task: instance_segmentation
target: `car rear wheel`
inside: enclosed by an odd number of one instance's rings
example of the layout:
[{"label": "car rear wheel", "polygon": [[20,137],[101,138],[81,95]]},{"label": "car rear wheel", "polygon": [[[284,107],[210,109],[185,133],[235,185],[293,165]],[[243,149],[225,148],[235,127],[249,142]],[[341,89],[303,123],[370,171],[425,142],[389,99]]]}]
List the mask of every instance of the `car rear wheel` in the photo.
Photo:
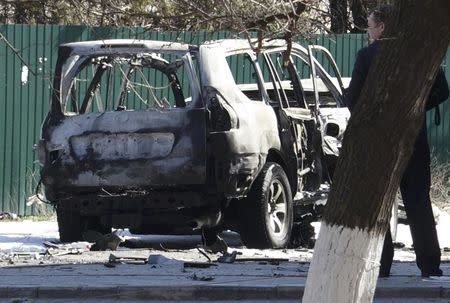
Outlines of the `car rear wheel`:
[{"label": "car rear wheel", "polygon": [[78,212],[66,209],[62,207],[57,206],[56,210],[57,214],[57,218],[58,224],[59,229],[60,241],[64,243],[70,242],[81,241],[82,239],[82,224],[80,215]]},{"label": "car rear wheel", "polygon": [[80,215],[79,211],[68,209],[63,208],[65,207],[57,206],[56,211],[60,237],[60,241],[64,243],[80,241],[85,241],[84,234],[87,231],[94,231],[104,235],[111,232],[111,227],[106,227],[102,225],[98,216],[87,216],[85,217]]},{"label": "car rear wheel", "polygon": [[241,225],[240,231],[242,240],[245,245],[250,248],[282,248],[288,246],[293,222],[293,218],[292,195],[287,176],[281,166],[275,163],[270,162],[266,163],[259,175],[254,182],[247,198],[242,203],[242,208],[240,221]]}]

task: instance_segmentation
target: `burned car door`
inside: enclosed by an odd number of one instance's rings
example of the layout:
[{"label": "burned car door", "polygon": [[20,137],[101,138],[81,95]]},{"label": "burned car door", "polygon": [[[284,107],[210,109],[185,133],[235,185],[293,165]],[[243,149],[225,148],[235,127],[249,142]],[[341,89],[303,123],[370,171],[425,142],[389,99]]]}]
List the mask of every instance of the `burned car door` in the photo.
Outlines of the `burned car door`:
[{"label": "burned car door", "polygon": [[[324,137],[333,137],[337,140],[342,141],[343,134],[345,130],[350,114],[343,102],[342,96],[344,89],[344,84],[338,68],[332,56],[326,48],[316,45],[312,45],[308,47],[308,54],[311,70],[310,81],[304,81],[304,86],[310,91],[314,91],[314,100],[320,116],[322,127]],[[324,147],[326,152],[338,155],[334,147]],[[323,61],[322,65],[317,61],[315,54],[317,52],[322,55]],[[323,64],[329,65],[329,73],[324,69]]]},{"label": "burned car door", "polygon": [[277,97],[280,98],[281,114],[280,112],[281,121],[287,121],[281,130],[293,138],[291,142],[286,139],[294,150],[296,160],[295,167],[296,165],[297,192],[309,191],[313,191],[317,189],[321,182],[320,149],[320,134],[317,132],[315,111],[308,107],[305,98],[304,92],[296,72],[296,68],[293,63],[291,57],[287,55],[285,49],[276,49],[265,52],[266,59],[274,75],[275,82],[274,84],[278,89],[278,93]]},{"label": "burned car door", "polygon": [[[331,180],[342,143],[344,132],[346,128],[350,113],[343,103],[342,95],[344,88],[344,84],[338,68],[332,56],[327,49],[321,46],[313,45],[309,45],[308,50],[307,57],[310,68],[309,73],[303,74],[301,81],[307,97],[307,102],[310,106],[314,106],[317,112],[318,121],[321,133],[323,156],[324,171],[329,181]],[[321,54],[322,64],[319,63],[317,53]],[[325,65],[329,67],[329,73],[324,69]],[[304,58],[304,53],[298,55]]]},{"label": "burned car door", "polygon": [[273,109],[277,117],[278,123],[278,131],[281,143],[281,154],[287,165],[286,172],[291,181],[291,188],[295,193],[298,189],[297,174],[298,158],[298,154],[296,141],[296,137],[293,133],[294,129],[293,128],[292,120],[286,112],[286,108],[288,108],[288,102],[281,87],[281,82],[278,74],[276,70],[277,68],[273,63],[271,59],[277,57],[277,52],[270,50],[258,55],[258,61],[262,71],[262,75],[267,96],[268,103]]}]

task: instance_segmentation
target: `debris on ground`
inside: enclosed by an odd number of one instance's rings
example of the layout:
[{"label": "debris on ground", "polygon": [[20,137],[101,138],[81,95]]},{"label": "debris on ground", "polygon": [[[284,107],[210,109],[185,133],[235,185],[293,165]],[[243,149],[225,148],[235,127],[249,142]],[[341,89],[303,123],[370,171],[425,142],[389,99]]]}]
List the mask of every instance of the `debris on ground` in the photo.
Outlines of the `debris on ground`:
[{"label": "debris on ground", "polygon": [[[236,251],[234,251],[230,253],[226,252],[221,256],[217,259],[217,262],[222,263],[234,263],[235,259],[236,261],[236,255],[237,257],[238,252]],[[239,253],[239,254],[243,254],[241,253]]]},{"label": "debris on ground", "polygon": [[91,249],[92,244],[86,241],[82,241],[69,243],[57,243],[49,241],[45,241],[44,243],[43,241],[44,246],[48,248],[61,249],[59,250],[78,249],[83,250],[83,252],[88,251]]},{"label": "debris on ground", "polygon": [[289,262],[289,258],[272,258],[266,257],[248,258],[237,257],[238,255],[242,255],[242,253],[237,251],[234,251],[230,253],[225,253],[221,256],[218,258],[216,262],[221,263],[225,263],[246,262],[259,262],[259,264],[264,264],[279,265],[280,262]]},{"label": "debris on ground", "polygon": [[109,262],[112,263],[130,263],[128,262],[134,263],[137,261],[139,261],[139,263],[147,263],[147,258],[139,257],[131,257],[115,256],[114,254],[110,254],[109,257]]},{"label": "debris on ground", "polygon": [[0,251],[0,262],[6,262],[11,265],[18,263],[16,262],[22,263],[26,263],[30,260],[39,260],[45,256],[45,249],[38,247],[15,247],[6,251]]},{"label": "debris on ground", "polygon": [[273,265],[278,265],[282,262],[289,262],[289,259],[287,258],[263,258],[257,257],[259,258],[238,258],[234,261],[237,262],[258,262],[258,264],[264,265],[268,264]]},{"label": "debris on ground", "polygon": [[58,256],[72,254],[81,254],[83,253],[91,250],[91,243],[83,241],[68,243],[56,243],[48,241],[44,241],[46,242],[42,242],[47,249],[45,253],[51,256]]},{"label": "debris on ground", "polygon": [[108,262],[114,264],[120,263],[123,264],[147,264],[148,262],[148,258],[146,257],[123,256],[115,256],[114,254],[110,254]]},{"label": "debris on ground", "polygon": [[85,241],[92,243],[94,243],[91,248],[92,251],[99,251],[110,250],[115,251],[118,247],[125,240],[120,236],[114,232],[106,234],[103,234],[99,232],[91,230],[87,230],[82,236]]},{"label": "debris on ground", "polygon": [[12,258],[24,258],[38,260],[45,254],[42,252],[24,251],[12,251],[7,255]]},{"label": "debris on ground", "polygon": [[213,276],[205,275],[198,275],[195,273],[191,276],[190,277],[191,279],[197,281],[211,281],[215,279]]},{"label": "debris on ground", "polygon": [[148,258],[148,264],[154,265],[155,264],[162,264],[172,260],[173,259],[171,259],[159,254],[151,254]]},{"label": "debris on ground", "polygon": [[47,254],[51,256],[55,256],[70,255],[77,255],[82,254],[85,250],[78,248],[71,248],[62,250],[60,249],[50,248],[47,250]]},{"label": "debris on ground", "polygon": [[148,264],[155,268],[159,266],[163,266],[176,265],[180,266],[181,269],[182,267],[183,261],[181,261],[176,259],[168,258],[162,255],[158,254],[150,254],[148,258]]},{"label": "debris on ground", "polygon": [[16,220],[18,219],[18,215],[14,213],[8,212],[1,212],[0,215],[0,220]]},{"label": "debris on ground", "polygon": [[[228,249],[228,245],[227,244],[219,235],[215,234],[214,237],[209,236],[211,239],[204,237],[203,242],[204,240],[204,247],[206,251],[214,254],[217,253],[226,253]],[[211,243],[212,239],[213,240],[215,241]]]},{"label": "debris on ground", "polygon": [[10,264],[14,264],[19,261],[26,263],[29,260],[39,260],[45,257],[46,258],[65,255],[74,254],[78,255],[90,250],[91,243],[85,242],[77,242],[61,244],[48,241],[43,241],[43,246],[31,246],[15,247],[6,251],[0,252],[0,261],[6,261]]},{"label": "debris on ground", "polygon": [[202,248],[197,247],[198,252],[200,253],[207,258],[207,259],[210,263],[212,261],[211,259],[207,254]]}]

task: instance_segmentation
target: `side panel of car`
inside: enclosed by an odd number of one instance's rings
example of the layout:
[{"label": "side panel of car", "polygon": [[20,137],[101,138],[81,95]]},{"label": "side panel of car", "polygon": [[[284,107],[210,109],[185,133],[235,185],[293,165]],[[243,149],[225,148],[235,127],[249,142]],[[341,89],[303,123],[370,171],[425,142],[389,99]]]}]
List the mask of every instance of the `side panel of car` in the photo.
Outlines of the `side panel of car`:
[{"label": "side panel of car", "polygon": [[225,110],[224,114],[229,116],[224,120],[230,120],[229,129],[210,129],[209,138],[209,155],[214,159],[216,182],[219,189],[228,198],[244,196],[248,191],[252,183],[263,166],[270,149],[280,150],[281,143],[278,134],[277,119],[272,108],[266,104],[263,100],[251,99],[238,88],[227,61],[227,57],[240,54],[250,61],[250,67],[257,78],[260,75],[259,67],[254,64],[255,59],[254,55],[246,51],[234,54],[226,54],[221,49],[206,45],[200,47],[201,76],[204,98],[207,108],[211,110],[212,104],[217,103]]}]

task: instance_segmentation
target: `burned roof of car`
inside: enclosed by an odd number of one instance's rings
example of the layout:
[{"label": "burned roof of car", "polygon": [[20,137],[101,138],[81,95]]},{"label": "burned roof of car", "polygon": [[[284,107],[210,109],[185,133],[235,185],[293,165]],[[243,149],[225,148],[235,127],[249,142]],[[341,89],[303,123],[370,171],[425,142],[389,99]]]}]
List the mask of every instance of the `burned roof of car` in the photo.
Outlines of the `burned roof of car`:
[{"label": "burned roof of car", "polygon": [[[61,44],[59,48],[70,48],[72,54],[77,54],[79,55],[97,53],[117,53],[130,52],[134,53],[143,51],[150,52],[184,53],[197,50],[199,47],[191,44],[168,41],[146,40],[128,39],[110,39],[106,40],[99,40],[76,42]],[[245,39],[223,39],[219,40],[207,41],[201,44],[201,46],[214,48],[218,47],[223,49],[227,52],[231,52],[256,48],[258,45],[258,39],[253,39],[249,40]],[[269,49],[287,46],[286,45],[286,41],[281,39],[276,39],[272,40],[262,40],[262,49]],[[296,47],[306,52],[305,48],[295,43]]]},{"label": "burned roof of car", "polygon": [[197,47],[189,44],[167,41],[144,40],[128,39],[111,39],[109,40],[100,40],[77,42],[67,43],[59,45],[62,48],[71,48],[72,53],[81,54],[87,54],[108,52],[112,52],[116,53],[125,51],[130,52],[143,52],[141,51],[152,52],[185,53],[197,48]]},{"label": "burned roof of car", "polygon": [[[258,46],[258,39],[252,39],[250,40],[246,39],[224,39],[218,40],[208,41],[202,44],[203,46],[218,47],[223,48],[226,52],[230,52],[240,50],[255,48]],[[263,39],[262,42],[262,48],[263,50],[282,47],[286,47],[287,43],[284,39],[272,39],[274,40]],[[295,46],[305,52],[307,50],[302,46],[296,43],[293,43]],[[252,45],[251,47],[250,42]]]}]

